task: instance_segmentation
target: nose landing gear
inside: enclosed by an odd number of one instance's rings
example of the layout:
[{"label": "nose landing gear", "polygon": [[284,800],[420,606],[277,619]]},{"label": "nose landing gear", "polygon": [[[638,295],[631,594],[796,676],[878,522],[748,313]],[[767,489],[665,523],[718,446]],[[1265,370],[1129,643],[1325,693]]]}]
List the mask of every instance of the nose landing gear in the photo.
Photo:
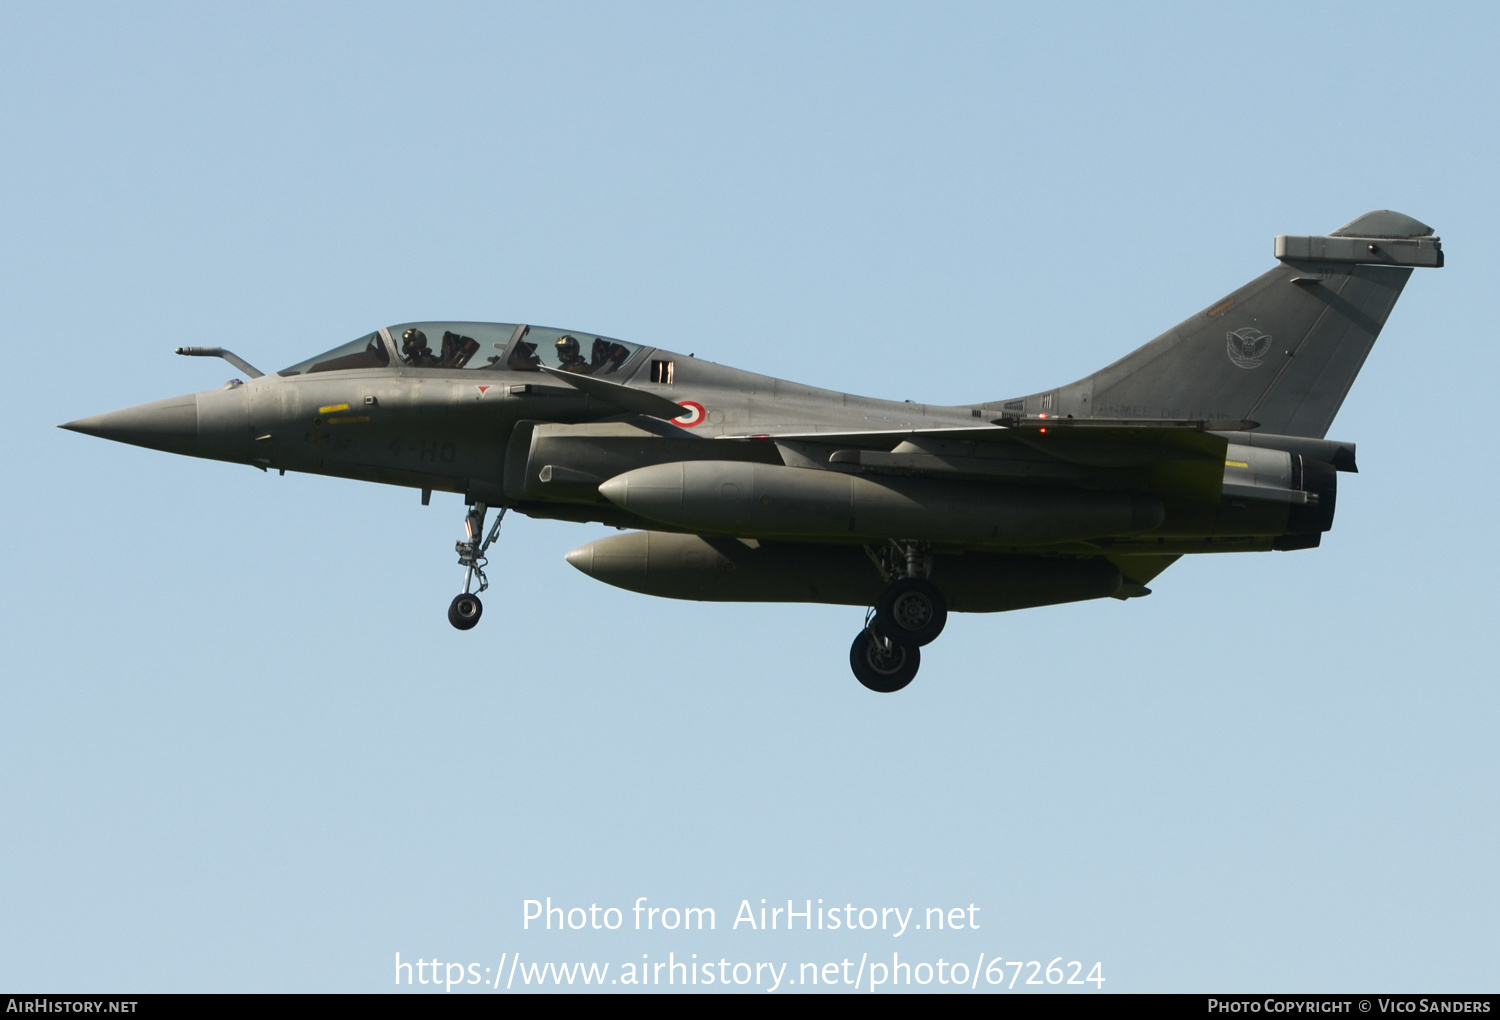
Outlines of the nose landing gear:
[{"label": "nose landing gear", "polygon": [[929,547],[919,543],[891,541],[883,551],[866,546],[866,551],[889,584],[874,608],[867,613],[866,625],[856,638],[850,653],[851,668],[860,683],[877,692],[890,693],[908,686],[920,667],[920,648],[936,639],[945,627],[947,616],[946,601],[940,590],[927,579],[933,565]]},{"label": "nose landing gear", "polygon": [[502,507],[486,537],[484,529],[488,506],[480,501],[470,507],[465,519],[466,539],[455,543],[460,563],[466,570],[462,592],[451,601],[447,620],[458,630],[471,630],[479,621],[483,608],[477,593],[470,593],[475,578],[479,583],[478,592],[482,593],[489,587],[484,568],[487,564],[485,553],[498,536],[506,509]]}]

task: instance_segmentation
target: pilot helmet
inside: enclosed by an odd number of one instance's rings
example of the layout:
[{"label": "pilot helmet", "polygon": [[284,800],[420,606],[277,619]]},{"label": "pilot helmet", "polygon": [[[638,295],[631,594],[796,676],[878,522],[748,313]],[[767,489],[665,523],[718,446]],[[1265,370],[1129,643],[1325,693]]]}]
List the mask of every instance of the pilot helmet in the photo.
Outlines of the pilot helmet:
[{"label": "pilot helmet", "polygon": [[427,339],[422,330],[414,328],[409,328],[403,332],[402,352],[405,356],[410,358],[429,351]]},{"label": "pilot helmet", "polygon": [[566,362],[578,359],[580,348],[578,341],[573,336],[565,334],[557,339],[555,346],[558,354],[562,361]]}]

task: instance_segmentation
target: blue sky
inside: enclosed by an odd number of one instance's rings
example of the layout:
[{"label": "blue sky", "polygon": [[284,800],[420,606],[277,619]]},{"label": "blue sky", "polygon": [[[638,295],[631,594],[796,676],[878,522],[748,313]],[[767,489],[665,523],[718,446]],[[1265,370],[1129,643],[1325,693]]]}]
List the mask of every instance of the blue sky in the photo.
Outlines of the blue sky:
[{"label": "blue sky", "polygon": [[[683,958],[817,962],[853,956],[1101,962],[1106,990],[1475,990],[1499,978],[1494,505],[1485,412],[1497,366],[1494,332],[1497,14],[1487,5],[386,5],[9,5],[2,9],[0,291],[13,356],[0,380],[8,459],[0,526],[0,985],[43,990],[386,990],[400,958],[474,962]],[[173,357],[179,344],[219,344],[275,369],[389,323],[430,318],[536,322],[600,332],[820,386],[942,404],[1004,398],[1081,377],[1269,268],[1273,234],[1325,232],[1374,208],[1397,208],[1438,228],[1450,266],[1415,275],[1330,433],[1359,443],[1361,474],[1342,476],[1336,528],[1318,551],[1186,559],[1157,580],[1152,597],[953,619],[906,692],[871,696],[848,675],[847,646],[862,617],[855,608],[672,603],[596,585],[561,558],[605,529],[519,519],[505,524],[484,623],[460,636],[444,621],[463,509],[458,498],[199,462],[57,431],[59,421],[221,384],[228,366]],[[979,905],[978,931],[753,933],[728,927],[742,899],[908,908]],[[714,933],[523,931],[524,899],[569,904],[714,906]]]}]

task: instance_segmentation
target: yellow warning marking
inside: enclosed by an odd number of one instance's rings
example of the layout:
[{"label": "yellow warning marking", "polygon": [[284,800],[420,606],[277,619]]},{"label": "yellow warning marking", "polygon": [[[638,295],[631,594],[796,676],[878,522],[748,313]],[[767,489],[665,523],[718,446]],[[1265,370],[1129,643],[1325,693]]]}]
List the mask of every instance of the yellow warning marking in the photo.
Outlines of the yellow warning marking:
[{"label": "yellow warning marking", "polygon": [[370,416],[363,416],[331,417],[327,419],[327,424],[365,423],[371,421]]},{"label": "yellow warning marking", "polygon": [[1227,467],[1248,468],[1248,463],[1236,461],[1226,460],[1225,463]]},{"label": "yellow warning marking", "polygon": [[328,414],[343,411],[349,411],[350,405],[346,403],[323,406],[318,409],[318,414]]},{"label": "yellow warning marking", "polygon": [[1222,314],[1235,304],[1235,298],[1231,297],[1221,302],[1206,313],[1209,318],[1213,318]]}]

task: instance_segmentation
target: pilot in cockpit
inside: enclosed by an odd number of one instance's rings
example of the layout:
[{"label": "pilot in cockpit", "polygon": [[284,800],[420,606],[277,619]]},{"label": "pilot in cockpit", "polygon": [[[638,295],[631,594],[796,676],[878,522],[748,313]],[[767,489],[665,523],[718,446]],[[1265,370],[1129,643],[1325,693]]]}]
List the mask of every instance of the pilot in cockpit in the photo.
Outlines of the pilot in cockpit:
[{"label": "pilot in cockpit", "polygon": [[555,341],[555,346],[559,359],[559,368],[563,371],[585,374],[590,373],[590,367],[581,354],[580,346],[576,338],[570,335],[564,334]]},{"label": "pilot in cockpit", "polygon": [[402,358],[413,367],[431,367],[437,364],[437,360],[430,350],[426,336],[421,330],[414,328],[409,328],[403,332],[402,343]]}]

